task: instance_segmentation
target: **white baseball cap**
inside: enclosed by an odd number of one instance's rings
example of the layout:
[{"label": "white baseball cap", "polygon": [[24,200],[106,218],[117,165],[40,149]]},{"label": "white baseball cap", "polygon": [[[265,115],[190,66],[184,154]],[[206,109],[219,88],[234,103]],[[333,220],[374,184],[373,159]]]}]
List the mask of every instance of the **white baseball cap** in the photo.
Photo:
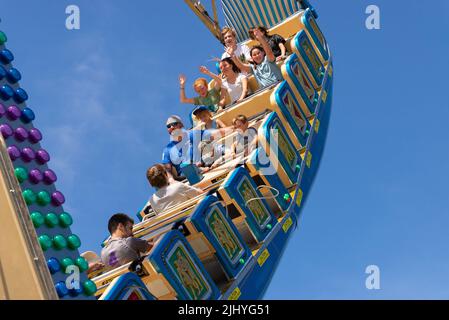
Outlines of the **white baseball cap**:
[{"label": "white baseball cap", "polygon": [[167,119],[166,124],[167,125],[177,122],[183,124],[182,120],[179,116],[175,115],[172,115]]}]

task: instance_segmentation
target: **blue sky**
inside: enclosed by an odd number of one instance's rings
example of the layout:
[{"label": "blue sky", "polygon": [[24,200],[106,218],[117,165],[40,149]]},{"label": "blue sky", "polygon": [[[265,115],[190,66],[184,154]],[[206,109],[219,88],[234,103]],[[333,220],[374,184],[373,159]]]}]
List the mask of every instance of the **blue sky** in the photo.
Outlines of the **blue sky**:
[{"label": "blue sky", "polygon": [[[449,195],[447,185],[449,177],[449,103],[446,77],[449,72],[449,44],[447,33],[449,26],[449,1],[409,1],[339,1],[312,1],[320,15],[319,24],[330,44],[334,56],[335,74],[333,110],[325,154],[298,229],[289,244],[265,297],[269,299],[386,299],[449,298],[449,232]],[[34,123],[44,134],[43,146],[51,153],[50,167],[58,173],[57,187],[67,196],[65,209],[75,217],[72,231],[80,236],[83,242],[82,251],[92,249],[99,251],[99,244],[107,234],[106,224],[110,214],[121,211],[134,215],[146,201],[151,192],[145,177],[146,168],[160,160],[162,149],[168,140],[164,123],[169,114],[187,115],[191,107],[179,104],[177,77],[180,72],[186,73],[190,85],[198,73],[198,67],[221,52],[221,47],[181,1],[106,0],[84,1],[21,0],[9,1],[0,0],[2,22],[0,28],[9,36],[8,47],[16,55],[15,66],[24,74],[21,84],[30,94],[29,106],[38,114]],[[65,29],[65,7],[75,3],[81,8],[81,29],[73,32]],[[370,31],[365,28],[365,8],[372,3],[381,8],[381,30]],[[381,290],[367,290],[365,268],[374,264],[380,267]]]}]

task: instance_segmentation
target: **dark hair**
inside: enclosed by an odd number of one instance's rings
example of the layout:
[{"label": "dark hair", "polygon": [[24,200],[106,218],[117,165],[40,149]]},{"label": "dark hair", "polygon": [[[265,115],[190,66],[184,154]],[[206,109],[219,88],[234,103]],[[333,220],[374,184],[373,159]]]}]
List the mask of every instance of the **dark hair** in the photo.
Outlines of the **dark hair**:
[{"label": "dark hair", "polygon": [[227,57],[223,59],[219,62],[225,62],[229,63],[232,67],[233,72],[237,73],[241,73],[241,71],[232,59],[233,58]]},{"label": "dark hair", "polygon": [[123,224],[124,225],[129,222],[133,224],[134,224],[134,220],[127,215],[122,213],[116,213],[118,214],[114,214],[109,220],[108,225],[108,229],[111,235],[117,230],[119,224]]},{"label": "dark hair", "polygon": [[266,27],[264,26],[255,26],[257,27],[250,28],[248,32],[249,36],[252,40],[255,40],[255,37],[253,31],[256,29],[260,30],[264,35],[264,36],[268,37],[268,31]]},{"label": "dark hair", "polygon": [[[262,46],[256,45],[257,46],[253,46],[250,51],[250,55],[252,59],[252,54],[255,49],[257,49],[261,51],[265,54],[266,54],[266,53]],[[255,62],[252,63],[256,64]]]}]

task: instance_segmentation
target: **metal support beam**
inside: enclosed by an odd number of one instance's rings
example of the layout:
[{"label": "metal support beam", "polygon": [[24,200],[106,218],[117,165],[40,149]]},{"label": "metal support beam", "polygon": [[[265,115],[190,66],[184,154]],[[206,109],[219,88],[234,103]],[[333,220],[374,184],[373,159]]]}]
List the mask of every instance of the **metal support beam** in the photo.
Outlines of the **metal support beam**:
[{"label": "metal support beam", "polygon": [[215,0],[212,0],[213,13],[214,17],[212,18],[204,7],[200,1],[192,0],[183,0],[189,7],[199,18],[214,36],[216,38],[221,42],[221,32],[218,20],[217,10]]}]

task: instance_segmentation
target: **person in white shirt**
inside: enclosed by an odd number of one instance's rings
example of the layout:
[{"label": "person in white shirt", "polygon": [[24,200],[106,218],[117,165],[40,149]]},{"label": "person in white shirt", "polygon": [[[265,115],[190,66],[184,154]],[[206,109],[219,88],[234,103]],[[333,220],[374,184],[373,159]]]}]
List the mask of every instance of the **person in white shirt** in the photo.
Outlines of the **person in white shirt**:
[{"label": "person in white shirt", "polygon": [[221,34],[222,38],[222,42],[225,47],[225,51],[222,55],[221,59],[225,58],[230,57],[229,53],[227,52],[227,48],[232,48],[235,56],[239,58],[241,62],[245,63],[251,61],[250,49],[245,44],[241,44],[237,43],[236,37],[236,33],[234,29],[227,27],[223,27]]},{"label": "person in white shirt", "polygon": [[161,214],[163,211],[182,203],[203,193],[202,190],[185,184],[174,180],[170,180],[164,166],[160,164],[156,164],[147,170],[147,178],[151,186],[156,187],[156,191],[151,197],[149,201],[152,208],[156,215]]},{"label": "person in white shirt", "polygon": [[227,56],[227,58],[222,59],[219,66],[223,76],[222,83],[222,88],[227,91],[229,95],[231,100],[231,104],[237,103],[243,100],[248,94],[248,80],[246,76],[242,74],[240,70],[231,58]]}]

